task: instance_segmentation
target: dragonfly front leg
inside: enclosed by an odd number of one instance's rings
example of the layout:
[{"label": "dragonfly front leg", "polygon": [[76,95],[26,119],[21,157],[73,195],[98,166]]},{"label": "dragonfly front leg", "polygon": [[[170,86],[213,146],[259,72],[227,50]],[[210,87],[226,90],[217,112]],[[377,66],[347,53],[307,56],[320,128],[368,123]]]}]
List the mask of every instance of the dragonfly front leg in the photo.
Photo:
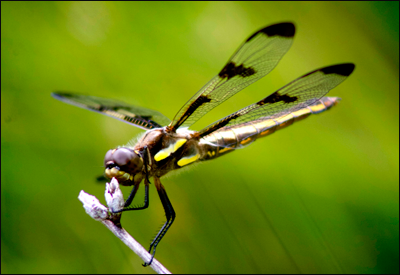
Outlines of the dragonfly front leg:
[{"label": "dragonfly front leg", "polygon": [[166,216],[167,220],[162,227],[154,239],[150,244],[149,253],[152,254],[152,257],[148,263],[144,263],[143,266],[147,266],[151,264],[153,260],[156,250],[156,248],[159,243],[168,230],[172,224],[175,218],[175,212],[168,198],[166,191],[164,187],[161,183],[159,178],[158,177],[154,177],[154,182],[164,209]]},{"label": "dragonfly front leg", "polygon": [[149,204],[149,185],[146,181],[145,183],[145,192],[144,203],[142,206],[134,207],[129,207],[131,204],[136,194],[139,187],[139,184],[135,185],[132,190],[127,200],[125,201],[124,208],[118,211],[112,212],[115,213],[119,213],[124,211],[137,210],[142,210],[148,208]]},{"label": "dragonfly front leg", "polygon": [[122,210],[113,213],[115,213],[132,210],[142,210],[148,208],[149,204],[149,184],[150,184],[147,167],[148,161],[148,150],[147,145],[144,149],[145,155],[144,153],[143,161],[145,165],[145,171],[144,169],[145,175],[144,183],[145,185],[145,195],[144,202],[143,206],[135,207],[129,207],[131,204],[137,192],[140,183],[134,185],[134,186],[128,198],[125,202],[124,207]]}]

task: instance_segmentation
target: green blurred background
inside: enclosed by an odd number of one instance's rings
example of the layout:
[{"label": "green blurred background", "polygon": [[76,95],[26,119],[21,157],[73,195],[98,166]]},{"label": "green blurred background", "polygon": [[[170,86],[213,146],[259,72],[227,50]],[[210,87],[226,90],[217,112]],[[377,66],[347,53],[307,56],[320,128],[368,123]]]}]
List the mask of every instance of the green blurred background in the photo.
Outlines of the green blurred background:
[{"label": "green blurred background", "polygon": [[[70,91],[96,96],[113,98],[160,111],[171,118],[190,97],[221,69],[238,45],[253,32],[266,25],[286,21],[295,22],[297,30],[293,46],[272,73],[211,112],[193,128],[198,130],[219,118],[260,99],[301,75],[320,67],[345,62],[355,62],[356,69],[352,76],[328,95],[342,97],[342,102],[330,111],[308,119],[224,157],[194,167],[162,180],[177,214],[176,221],[159,246],[156,257],[173,273],[399,273],[399,239],[399,2],[229,2],[173,3],[77,2],[1,2],[1,273],[153,273],[152,268],[142,268],[140,259],[102,225],[87,215],[76,197],[82,189],[104,201],[104,185],[95,182],[95,177],[102,174],[103,156],[108,149],[124,144],[143,131],[114,119],[56,101],[49,94],[54,91]],[[145,248],[165,218],[154,186],[150,194],[150,208],[144,211],[124,213],[122,224]],[[131,188],[122,188],[126,196]]]}]

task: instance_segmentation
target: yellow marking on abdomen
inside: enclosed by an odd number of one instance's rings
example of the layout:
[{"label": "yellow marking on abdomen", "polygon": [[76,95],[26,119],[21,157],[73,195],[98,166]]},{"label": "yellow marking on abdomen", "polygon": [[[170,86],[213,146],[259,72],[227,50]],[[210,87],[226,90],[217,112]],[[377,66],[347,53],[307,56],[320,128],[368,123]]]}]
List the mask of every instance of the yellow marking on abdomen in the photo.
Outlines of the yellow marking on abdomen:
[{"label": "yellow marking on abdomen", "polygon": [[277,122],[278,123],[277,130],[279,130],[291,125],[294,121],[294,117],[293,114],[290,113],[288,114],[275,119]]},{"label": "yellow marking on abdomen", "polygon": [[187,157],[182,158],[177,162],[178,166],[182,166],[181,167],[189,164],[193,162],[194,162],[199,159],[200,155],[199,154],[195,154],[195,155]]},{"label": "yellow marking on abdomen", "polygon": [[177,151],[181,146],[185,144],[187,140],[185,139],[178,139],[176,143],[172,144],[168,147],[161,150],[154,156],[154,158],[156,161],[160,161],[168,157],[173,153]]},{"label": "yellow marking on abdomen", "polygon": [[326,110],[326,106],[323,104],[321,103],[317,105],[312,105],[308,107],[313,111],[311,112],[317,113],[321,112],[325,110]]},{"label": "yellow marking on abdomen", "polygon": [[220,154],[225,152],[228,151],[235,149],[236,148],[226,147],[224,148],[219,150],[219,152]]},{"label": "yellow marking on abdomen", "polygon": [[249,138],[242,140],[240,143],[243,145],[251,141],[252,140],[249,136]]},{"label": "yellow marking on abdomen", "polygon": [[258,121],[254,124],[257,128],[260,133],[259,136],[262,136],[267,135],[274,132],[276,128],[277,122],[272,119],[268,119],[263,121]]}]

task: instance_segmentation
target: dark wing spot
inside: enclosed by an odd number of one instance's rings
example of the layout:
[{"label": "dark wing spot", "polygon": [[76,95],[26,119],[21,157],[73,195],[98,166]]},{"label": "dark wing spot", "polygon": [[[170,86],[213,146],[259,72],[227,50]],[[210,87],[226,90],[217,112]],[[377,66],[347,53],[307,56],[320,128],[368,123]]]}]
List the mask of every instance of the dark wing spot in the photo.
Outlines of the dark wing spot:
[{"label": "dark wing spot", "polygon": [[239,117],[241,115],[238,113],[234,113],[222,119],[205,130],[201,133],[200,137],[203,137],[223,127],[229,123],[231,121]]},{"label": "dark wing spot", "polygon": [[185,112],[179,119],[177,123],[175,128],[177,128],[191,115],[202,105],[211,101],[211,98],[207,97],[209,96],[202,95],[199,97],[191,104],[190,105]]},{"label": "dark wing spot", "polygon": [[257,103],[257,105],[260,105],[276,103],[282,101],[285,103],[289,103],[294,102],[298,100],[298,97],[294,96],[290,96],[286,94],[285,95],[281,95],[277,92],[275,92]]},{"label": "dark wing spot", "polygon": [[238,75],[242,77],[247,77],[255,74],[257,72],[251,67],[247,67],[249,68],[244,67],[243,64],[242,64],[238,66],[233,62],[230,62],[223,68],[219,74],[219,77],[223,78],[221,79],[227,78],[228,80],[233,77]]},{"label": "dark wing spot", "polygon": [[101,112],[105,112],[103,111],[109,110],[109,108],[103,105],[99,105],[98,107],[90,107],[89,105],[89,108],[93,108],[92,109],[100,111]]},{"label": "dark wing spot", "polygon": [[192,113],[199,107],[205,103],[207,103],[211,101],[211,98],[207,97],[209,96],[202,95],[199,97],[189,106],[188,111],[190,110],[191,112],[189,113]]},{"label": "dark wing spot", "polygon": [[119,105],[115,105],[107,107],[111,110],[118,112],[120,110],[125,110],[130,111],[126,109],[128,108],[124,108],[123,106]]},{"label": "dark wing spot", "polygon": [[247,42],[254,38],[257,34],[262,33],[267,35],[268,36],[276,36],[274,35],[285,37],[293,37],[295,33],[295,27],[293,23],[280,23],[269,26],[268,26],[258,31],[249,37],[246,41]]},{"label": "dark wing spot", "polygon": [[351,63],[343,63],[345,64],[340,64],[327,67],[321,69],[319,70],[325,74],[338,74],[344,76],[349,76],[353,71],[355,67],[355,64]]},{"label": "dark wing spot", "polygon": [[107,105],[109,106],[105,105],[100,105],[99,103],[99,105],[91,107],[92,106],[87,106],[90,108],[97,110],[101,112],[108,111],[113,111],[117,112],[121,109],[124,109],[123,106],[119,105],[112,105],[114,106]]},{"label": "dark wing spot", "polygon": [[213,130],[215,130],[219,128],[223,127],[229,123],[230,121],[235,119],[239,117],[241,115],[237,113],[233,113],[235,114],[232,114],[228,116],[223,119],[217,124],[216,124],[214,128],[217,128]]}]

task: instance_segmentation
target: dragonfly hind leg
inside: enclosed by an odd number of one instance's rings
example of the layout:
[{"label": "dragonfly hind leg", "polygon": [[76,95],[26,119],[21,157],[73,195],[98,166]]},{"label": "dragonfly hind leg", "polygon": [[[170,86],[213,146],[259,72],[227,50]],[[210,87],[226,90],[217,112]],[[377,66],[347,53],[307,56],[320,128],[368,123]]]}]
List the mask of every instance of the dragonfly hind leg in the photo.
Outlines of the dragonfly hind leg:
[{"label": "dragonfly hind leg", "polygon": [[171,202],[170,202],[165,189],[163,185],[161,183],[159,178],[158,177],[154,177],[154,182],[165,212],[167,220],[162,227],[153,240],[150,245],[149,252],[152,256],[152,257],[148,263],[144,262],[143,266],[147,266],[151,264],[153,260],[156,250],[156,248],[159,243],[168,230],[172,224],[176,216],[173,208]]}]

